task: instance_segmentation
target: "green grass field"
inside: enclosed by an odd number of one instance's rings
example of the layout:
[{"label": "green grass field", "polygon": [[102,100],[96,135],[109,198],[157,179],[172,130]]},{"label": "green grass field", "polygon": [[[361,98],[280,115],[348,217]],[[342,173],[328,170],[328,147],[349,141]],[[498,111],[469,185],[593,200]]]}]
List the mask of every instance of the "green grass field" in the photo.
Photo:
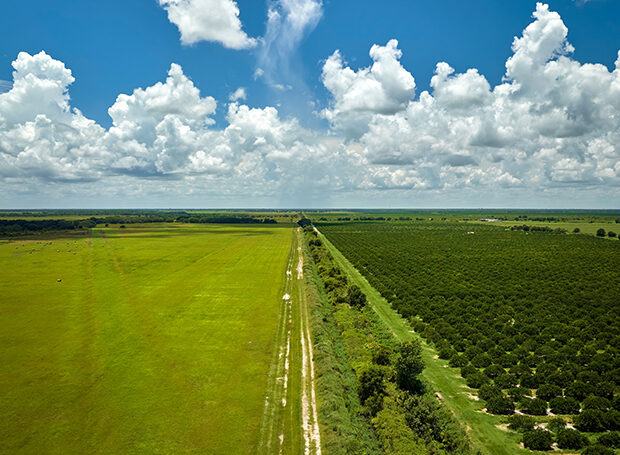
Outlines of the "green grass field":
[{"label": "green grass field", "polygon": [[0,243],[0,365],[0,452],[32,454],[138,453],[169,453],[250,454],[256,452],[283,291],[292,236],[290,227],[198,225],[186,226],[167,224],[130,226],[126,229],[94,229],[91,236]]}]

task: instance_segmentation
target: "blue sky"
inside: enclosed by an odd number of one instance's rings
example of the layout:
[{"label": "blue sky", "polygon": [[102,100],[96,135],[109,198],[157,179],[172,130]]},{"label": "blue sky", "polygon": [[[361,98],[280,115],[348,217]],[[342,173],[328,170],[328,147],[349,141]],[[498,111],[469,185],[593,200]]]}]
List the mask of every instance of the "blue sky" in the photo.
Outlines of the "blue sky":
[{"label": "blue sky", "polygon": [[[254,81],[253,74],[257,64],[255,50],[229,50],[216,43],[204,42],[189,46],[181,45],[177,28],[167,20],[166,13],[154,0],[129,0],[87,1],[81,0],[7,0],[0,18],[0,28],[5,39],[0,40],[0,79],[11,81],[11,63],[20,51],[35,53],[44,50],[71,68],[77,80],[71,88],[72,104],[103,125],[109,126],[111,122],[107,112],[119,93],[131,93],[134,88],[149,86],[163,78],[172,62],[180,63],[204,94],[223,100],[239,86],[249,87],[247,100],[254,105],[271,105],[284,100],[261,82]],[[327,103],[327,94],[320,82],[321,62],[339,48],[350,63],[365,66],[369,63],[368,50],[371,45],[396,38],[405,52],[401,62],[415,77],[419,86],[427,88],[437,61],[447,61],[459,72],[475,66],[492,83],[499,83],[505,71],[504,63],[510,54],[511,40],[529,23],[534,1],[499,2],[495,0],[477,0],[473,2],[454,0],[425,1],[395,0],[330,1],[324,3],[323,17],[317,27],[304,41],[297,54],[305,80],[317,101]],[[583,62],[600,62],[612,69],[620,43],[620,3],[613,0],[596,0],[581,5],[569,0],[549,1],[551,8],[559,12],[570,31],[569,39],[576,49],[575,58]],[[268,2],[261,0],[238,0],[241,21],[249,36],[264,35]]]},{"label": "blue sky", "polygon": [[[273,107],[291,138],[274,146],[280,155],[293,144],[307,143],[307,153],[323,157],[332,149],[340,155],[325,159],[326,164],[344,159],[342,153],[365,153],[355,161],[365,160],[370,170],[368,178],[343,177],[314,167],[307,172],[320,181],[322,172],[336,181],[294,189],[290,199],[283,190],[294,177],[289,173],[303,171],[304,161],[290,156],[291,165],[269,160],[274,150],[242,150],[225,157],[203,150],[211,162],[222,161],[220,170],[187,171],[185,167],[159,164],[120,172],[118,163],[98,164],[97,171],[87,175],[50,169],[19,168],[12,161],[26,145],[5,139],[8,166],[1,172],[0,206],[29,205],[113,206],[131,200],[131,204],[155,206],[188,205],[197,206],[330,205],[397,204],[403,206],[581,206],[618,207],[608,199],[618,195],[617,148],[607,152],[604,159],[596,156],[597,167],[605,160],[604,169],[593,169],[586,156],[596,139],[608,140],[620,120],[614,117],[608,130],[589,131],[580,143],[567,144],[565,138],[574,133],[560,134],[555,137],[556,148],[571,149],[568,157],[593,172],[579,176],[570,162],[571,178],[551,177],[553,169],[546,173],[551,182],[504,167],[493,170],[510,184],[500,189],[501,196],[488,202],[477,184],[469,199],[461,191],[469,187],[460,164],[456,177],[445,180],[440,167],[450,161],[448,148],[460,146],[458,162],[477,166],[487,172],[496,160],[515,161],[511,155],[526,154],[532,159],[553,146],[544,132],[544,143],[482,145],[489,158],[477,158],[481,149],[471,149],[460,139],[438,152],[403,149],[396,158],[369,145],[390,115],[413,122],[406,103],[417,101],[424,90],[434,94],[430,84],[438,62],[447,62],[454,70],[453,77],[475,67],[492,89],[506,81],[506,62],[514,53],[511,44],[533,20],[536,1],[499,2],[495,0],[417,2],[402,0],[368,1],[320,0],[237,0],[242,31],[252,39],[266,36],[268,9],[284,12],[288,1],[297,9],[313,1],[320,10],[319,19],[301,36],[301,43],[285,56],[289,70],[272,54],[262,55],[262,43],[247,49],[232,49],[216,41],[202,41],[189,45],[181,43],[179,30],[158,0],[60,1],[38,0],[5,0],[0,18],[0,80],[13,81],[12,63],[21,51],[33,56],[42,51],[71,70],[75,81],[67,86],[70,108],[76,108],[107,131],[114,124],[107,112],[121,94],[131,95],[135,88],[145,89],[165,80],[172,63],[180,65],[183,73],[200,91],[201,100],[212,96],[218,104],[215,112],[204,110],[216,123],[206,122],[200,127],[223,132],[232,125],[228,106],[230,94],[242,86],[248,95],[237,103],[258,115]],[[409,98],[389,101],[377,113],[364,108],[354,127],[347,123],[352,112],[330,85],[324,63],[339,49],[344,70],[359,71],[374,62],[369,56],[371,45],[385,46],[391,38],[398,40],[398,65],[415,79],[415,90],[401,87]],[[550,11],[559,13],[574,51],[565,53],[573,62],[602,64],[608,69],[611,87],[620,43],[620,3],[614,0],[594,0],[584,3],[562,0],[547,2]],[[262,160],[261,179],[251,180],[221,195],[213,187],[240,179],[232,172],[252,174],[242,164],[250,161],[249,153],[257,154],[251,160]],[[130,199],[118,193],[103,194],[88,190],[93,182],[110,183],[129,176],[133,179]],[[178,183],[175,195],[159,195],[157,181]],[[267,62],[275,62],[273,72],[257,79],[255,71]],[[444,157],[431,173],[427,155]],[[609,109],[597,106],[600,115],[610,118]],[[67,161],[56,155],[44,157],[56,163]],[[414,129],[394,134],[429,134]],[[182,153],[187,161],[192,156],[185,143]],[[290,38],[281,33],[275,37],[276,44]],[[344,74],[336,67],[332,82]],[[38,109],[34,104],[30,121],[34,121]],[[472,115],[473,121],[481,121],[483,113]],[[151,148],[146,138],[133,138]],[[255,190],[260,184],[270,188],[263,192]],[[126,163],[132,156],[115,157]],[[74,152],[84,161],[84,152]],[[524,167],[535,168],[537,163],[529,163]],[[557,51],[546,60],[558,58]],[[195,120],[180,119],[189,125]]]}]

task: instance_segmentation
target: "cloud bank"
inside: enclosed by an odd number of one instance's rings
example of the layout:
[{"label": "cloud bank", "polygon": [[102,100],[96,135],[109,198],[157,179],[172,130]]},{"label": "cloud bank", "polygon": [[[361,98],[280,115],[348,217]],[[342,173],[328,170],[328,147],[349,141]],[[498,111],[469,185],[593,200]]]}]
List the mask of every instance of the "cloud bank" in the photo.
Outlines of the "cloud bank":
[{"label": "cloud bank", "polygon": [[13,63],[13,84],[8,92],[0,94],[0,192],[6,195],[22,192],[72,191],[95,195],[119,182],[133,194],[196,194],[206,198],[252,198],[282,205],[319,205],[329,197],[395,194],[412,205],[424,195],[471,194],[555,194],[559,199],[569,194],[591,194],[590,200],[617,193],[620,181],[620,52],[613,71],[601,64],[582,64],[570,57],[574,49],[567,40],[568,31],[560,16],[539,2],[530,25],[514,39],[503,82],[494,87],[474,68],[458,74],[447,62],[438,63],[429,90],[416,95],[415,77],[399,63],[402,53],[396,40],[370,47],[371,66],[355,69],[348,66],[338,50],[323,63],[322,80],[331,97],[329,104],[320,114],[330,122],[329,131],[305,129],[295,118],[283,119],[275,107],[254,108],[244,104],[241,90],[231,94],[224,128],[215,129],[212,118],[218,107],[215,99],[202,95],[180,66],[173,63],[164,82],[119,96],[109,110],[112,127],[105,129],[70,105],[69,88],[75,79],[63,63],[42,52],[36,55],[21,53]]},{"label": "cloud bank", "polygon": [[[333,96],[332,104],[323,114],[350,141],[358,139],[375,174],[388,177],[379,185],[399,187],[440,188],[498,185],[505,187],[534,186],[540,188],[576,184],[617,186],[620,169],[618,146],[620,142],[620,56],[612,73],[603,65],[580,63],[570,58],[573,48],[567,40],[568,30],[558,14],[549,10],[547,5],[539,3],[533,16],[534,20],[512,44],[513,55],[507,60],[504,82],[493,88],[475,68],[459,75],[445,62],[438,63],[431,83],[432,93],[422,92],[417,100],[413,99],[414,82],[412,76],[398,63],[399,53],[394,40],[382,47],[371,48],[372,67],[355,71],[342,65],[342,58],[337,52],[328,59],[323,70],[323,82]],[[389,71],[380,71],[384,65]]]}]

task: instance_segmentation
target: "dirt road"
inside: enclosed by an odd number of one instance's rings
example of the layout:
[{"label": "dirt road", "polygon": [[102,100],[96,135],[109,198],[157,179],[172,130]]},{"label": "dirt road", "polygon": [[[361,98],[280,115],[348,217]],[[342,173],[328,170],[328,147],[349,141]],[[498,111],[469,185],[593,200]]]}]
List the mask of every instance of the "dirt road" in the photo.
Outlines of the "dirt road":
[{"label": "dirt road", "polygon": [[[296,229],[286,270],[286,281],[283,289],[277,336],[275,341],[273,362],[269,377],[258,447],[258,454],[288,454],[321,455],[320,430],[318,425],[312,344],[309,312],[305,296],[304,265],[301,230]],[[295,277],[293,270],[297,272]]]}]

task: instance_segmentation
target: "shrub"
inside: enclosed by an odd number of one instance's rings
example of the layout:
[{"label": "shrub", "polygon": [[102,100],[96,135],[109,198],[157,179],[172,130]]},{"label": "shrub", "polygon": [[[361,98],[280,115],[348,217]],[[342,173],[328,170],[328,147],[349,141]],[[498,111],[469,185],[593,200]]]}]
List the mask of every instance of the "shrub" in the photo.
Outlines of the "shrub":
[{"label": "shrub", "polygon": [[372,360],[375,364],[384,366],[388,366],[391,362],[391,352],[390,348],[384,345],[379,344],[374,347],[372,355]]},{"label": "shrub", "polygon": [[495,379],[494,383],[500,387],[500,388],[505,389],[517,386],[518,382],[518,380],[516,376],[509,374],[505,373],[500,375]]},{"label": "shrub", "polygon": [[587,432],[601,432],[605,431],[606,427],[604,417],[604,413],[599,410],[585,410],[575,418],[575,425],[580,431]]},{"label": "shrub", "polygon": [[613,238],[615,238],[617,234],[615,232],[611,231],[610,231],[607,233],[608,237]]},{"label": "shrub", "polygon": [[600,237],[604,237],[606,235],[606,231],[604,230],[605,229],[599,228],[596,233],[596,235]]},{"label": "shrub", "polygon": [[479,372],[477,372],[470,375],[466,378],[467,385],[472,388],[480,388],[482,385],[490,383],[490,379],[485,375]]},{"label": "shrub", "polygon": [[402,411],[390,396],[386,400],[386,405],[372,420],[373,426],[380,444],[385,448],[390,447],[393,454],[422,453],[423,448],[407,424],[405,417]]},{"label": "shrub", "polygon": [[[440,443],[442,448],[448,453],[462,453],[460,449],[464,449],[466,445],[464,432],[459,427],[453,419],[450,413],[429,393],[424,395],[409,395],[401,402],[407,424],[413,431],[416,436],[427,442],[434,441]],[[426,451],[413,453],[428,453]]]},{"label": "shrub", "polygon": [[487,403],[487,411],[492,414],[501,415],[510,415],[514,413],[515,409],[514,403],[511,399],[507,398],[491,398]]},{"label": "shrub", "polygon": [[525,432],[534,430],[535,421],[532,417],[523,415],[513,415],[509,417],[509,422],[508,426],[510,430],[521,432]]},{"label": "shrub", "polygon": [[472,365],[470,364],[469,364],[461,368],[461,375],[463,378],[467,378],[469,376],[473,374],[479,373],[479,370]]},{"label": "shrub", "polygon": [[524,413],[532,415],[542,416],[547,414],[547,402],[543,400],[538,398],[532,399],[525,399],[520,402],[520,408]]},{"label": "shrub", "polygon": [[505,373],[505,372],[504,368],[499,365],[495,364],[492,364],[484,369],[483,373],[489,377],[489,378],[493,379],[499,376],[500,375]]},{"label": "shrub", "polygon": [[532,390],[521,387],[516,387],[508,389],[506,391],[508,395],[513,401],[518,402],[531,393],[531,391]]},{"label": "shrub", "polygon": [[596,445],[590,446],[585,449],[582,453],[582,455],[614,455],[614,451],[611,449],[601,445]]},{"label": "shrub", "polygon": [[546,401],[550,400],[557,397],[562,396],[562,390],[559,386],[552,384],[542,384],[536,392],[536,396]]},{"label": "shrub", "polygon": [[554,417],[548,421],[547,429],[555,434],[566,427],[566,422],[563,418],[559,417]]},{"label": "shrub", "polygon": [[504,394],[500,388],[494,385],[490,384],[485,384],[479,388],[478,393],[478,397],[483,400],[487,401],[493,398],[503,398]]},{"label": "shrub", "polygon": [[361,308],[366,304],[367,300],[366,296],[357,285],[351,285],[348,290],[348,301],[351,306],[357,308]]},{"label": "shrub", "polygon": [[592,409],[604,411],[609,409],[611,407],[611,403],[608,399],[601,397],[594,396],[590,396],[584,400],[582,404],[583,409],[587,410],[588,409]]},{"label": "shrub", "polygon": [[550,400],[549,404],[551,411],[555,414],[570,415],[578,414],[580,410],[580,405],[578,401],[573,398],[566,398],[558,397]]},{"label": "shrub", "polygon": [[562,449],[580,449],[588,444],[588,440],[586,436],[582,434],[578,431],[573,429],[561,429],[557,435],[557,439],[558,447]]},{"label": "shrub", "polygon": [[597,443],[604,446],[614,448],[620,448],[620,433],[616,431],[605,433],[601,435],[597,438]]},{"label": "shrub", "polygon": [[491,357],[487,354],[486,353],[482,353],[475,356],[472,360],[472,365],[478,368],[485,368],[491,365],[492,361]]},{"label": "shrub", "polygon": [[523,437],[523,442],[525,447],[532,450],[545,451],[550,450],[553,439],[552,434],[548,431],[541,429],[537,429],[530,431],[526,432]]},{"label": "shrub", "polygon": [[386,384],[387,368],[377,365],[371,364],[358,369],[357,391],[361,402],[369,408],[371,415],[374,415],[381,410],[383,399],[386,393]]},{"label": "shrub", "polygon": [[614,431],[620,430],[620,411],[613,409],[604,413],[603,417],[603,421],[607,430]]},{"label": "shrub", "polygon": [[469,362],[467,358],[464,355],[460,354],[454,354],[450,359],[448,364],[452,367],[465,367]]}]

